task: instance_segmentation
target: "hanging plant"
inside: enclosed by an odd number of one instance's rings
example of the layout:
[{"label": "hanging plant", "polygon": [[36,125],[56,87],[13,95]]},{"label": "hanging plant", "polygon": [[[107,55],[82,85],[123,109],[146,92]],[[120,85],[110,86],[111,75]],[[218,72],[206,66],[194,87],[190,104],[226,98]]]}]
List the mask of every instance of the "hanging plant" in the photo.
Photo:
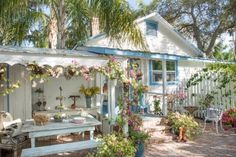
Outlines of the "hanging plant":
[{"label": "hanging plant", "polygon": [[4,96],[11,93],[15,91],[15,89],[19,88],[20,87],[20,83],[19,81],[13,82],[9,80],[6,76],[7,76],[7,69],[5,64],[0,64],[0,95],[3,95]]}]

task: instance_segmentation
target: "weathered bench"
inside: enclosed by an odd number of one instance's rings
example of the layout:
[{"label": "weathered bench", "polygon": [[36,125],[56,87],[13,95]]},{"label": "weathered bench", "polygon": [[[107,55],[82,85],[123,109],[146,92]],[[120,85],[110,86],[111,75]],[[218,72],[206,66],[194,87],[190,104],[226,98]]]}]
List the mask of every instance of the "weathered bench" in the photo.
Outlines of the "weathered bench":
[{"label": "weathered bench", "polygon": [[38,147],[23,149],[21,155],[21,157],[34,157],[48,155],[54,154],[71,151],[76,151],[84,149],[88,149],[95,148],[99,145],[99,142],[94,140],[91,140],[87,141],[82,141],[70,143],[61,144],[46,146]]}]

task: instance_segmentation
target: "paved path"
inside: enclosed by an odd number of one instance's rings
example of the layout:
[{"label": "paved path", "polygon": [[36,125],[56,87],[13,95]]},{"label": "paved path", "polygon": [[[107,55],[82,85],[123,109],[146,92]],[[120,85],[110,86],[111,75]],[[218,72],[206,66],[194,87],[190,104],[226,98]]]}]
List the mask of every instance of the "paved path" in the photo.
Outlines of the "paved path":
[{"label": "paved path", "polygon": [[208,125],[207,130],[197,139],[194,141],[189,141],[185,143],[171,142],[167,143],[157,144],[148,145],[146,150],[145,153],[145,157],[236,157],[236,135],[233,131],[229,131],[221,132],[218,134],[215,133],[215,130],[211,129],[213,125],[209,124]]}]

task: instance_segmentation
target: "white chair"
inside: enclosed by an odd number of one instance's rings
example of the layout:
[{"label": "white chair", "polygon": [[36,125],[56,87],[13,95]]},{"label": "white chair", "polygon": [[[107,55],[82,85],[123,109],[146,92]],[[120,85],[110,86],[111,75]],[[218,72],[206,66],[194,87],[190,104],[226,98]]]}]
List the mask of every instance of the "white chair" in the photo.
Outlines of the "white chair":
[{"label": "white chair", "polygon": [[[4,111],[0,111],[0,149],[13,150],[14,152],[13,156],[16,157],[17,157],[17,152],[18,148],[22,147],[23,145],[27,143],[28,135],[25,133],[21,133],[22,123],[20,119],[13,120],[13,119],[10,113]],[[1,157],[1,153],[0,155]]]},{"label": "white chair", "polygon": [[214,128],[214,124],[215,122],[216,132],[218,135],[218,123],[220,123],[220,126],[223,131],[224,131],[222,124],[223,109],[222,111],[222,109],[212,108],[207,108],[205,112],[204,121],[204,127],[203,131],[205,131],[206,125],[206,121],[212,121],[213,125]]}]

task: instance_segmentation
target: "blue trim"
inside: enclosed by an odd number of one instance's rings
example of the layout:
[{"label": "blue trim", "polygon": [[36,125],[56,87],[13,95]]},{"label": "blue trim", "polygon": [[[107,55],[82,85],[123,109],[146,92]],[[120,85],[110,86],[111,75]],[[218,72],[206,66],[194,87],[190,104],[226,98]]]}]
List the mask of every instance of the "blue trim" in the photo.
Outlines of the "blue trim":
[{"label": "blue trim", "polygon": [[[167,80],[167,85],[177,85],[179,81],[179,73],[178,60],[176,60],[175,63],[175,75],[176,81],[170,81],[168,82]],[[153,82],[152,79],[152,61],[154,60],[149,60],[149,84],[152,85],[161,85],[164,83],[160,82],[161,83],[157,82]],[[165,60],[168,61],[174,61],[172,60]]]},{"label": "blue trim", "polygon": [[124,50],[115,49],[111,48],[101,47],[86,47],[86,49],[90,52],[99,54],[108,55],[112,55],[121,56],[137,58],[154,59],[171,60],[186,60],[191,57],[187,56],[182,56],[173,54],[163,53],[151,53],[138,51]]},{"label": "blue trim", "polygon": [[152,85],[162,85],[161,81],[160,83],[158,82],[153,82],[152,79],[153,76],[152,71],[152,64],[153,60],[149,60],[149,84]]},{"label": "blue trim", "polygon": [[[7,96],[7,112],[10,112],[10,97],[8,93]],[[8,81],[10,77],[9,69],[10,69],[8,64],[7,66],[7,79]],[[7,88],[9,88],[9,81],[7,83]]]}]

